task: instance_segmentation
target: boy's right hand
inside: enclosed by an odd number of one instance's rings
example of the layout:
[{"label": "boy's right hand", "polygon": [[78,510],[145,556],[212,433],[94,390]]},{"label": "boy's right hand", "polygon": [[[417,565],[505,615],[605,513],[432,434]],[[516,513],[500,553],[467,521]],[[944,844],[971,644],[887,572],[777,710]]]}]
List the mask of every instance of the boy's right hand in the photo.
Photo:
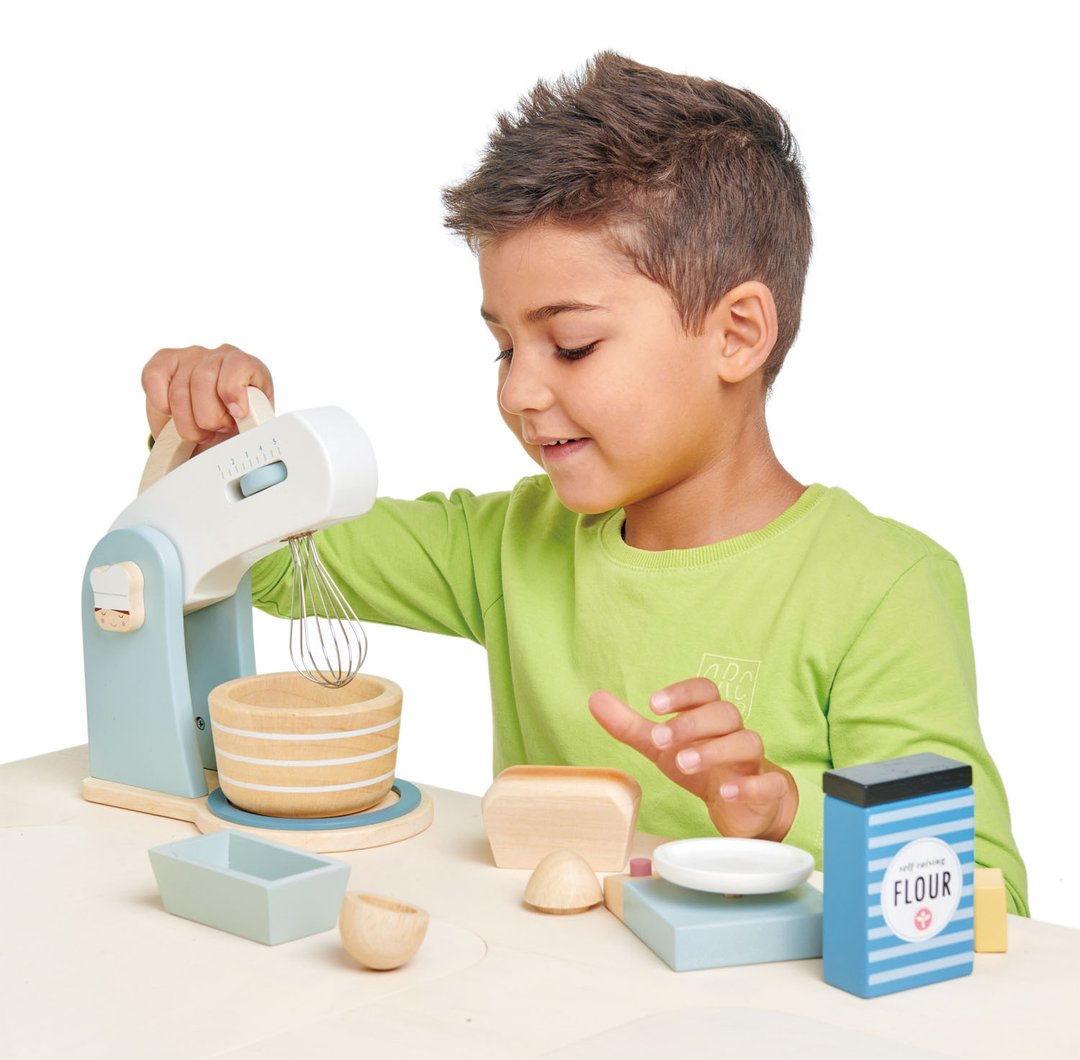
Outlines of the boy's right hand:
[{"label": "boy's right hand", "polygon": [[180,436],[186,440],[196,442],[200,451],[237,432],[236,421],[248,413],[246,386],[256,386],[273,402],[273,383],[269,370],[259,359],[225,343],[213,350],[198,346],[176,349],[161,349],[148,361],[142,372],[141,380],[146,396],[147,417],[151,432],[155,438],[168,420],[172,419]]}]

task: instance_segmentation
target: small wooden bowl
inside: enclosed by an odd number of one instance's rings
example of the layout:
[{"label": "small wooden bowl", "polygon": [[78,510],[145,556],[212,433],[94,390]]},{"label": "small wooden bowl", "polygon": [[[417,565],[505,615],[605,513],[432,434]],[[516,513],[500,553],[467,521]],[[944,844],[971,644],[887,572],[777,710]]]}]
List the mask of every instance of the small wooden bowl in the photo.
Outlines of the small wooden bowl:
[{"label": "small wooden bowl", "polygon": [[416,953],[426,934],[429,917],[426,911],[402,902],[369,894],[350,892],[344,896],[339,919],[339,929],[344,946],[351,956],[367,967],[377,970],[388,970],[401,966]]},{"label": "small wooden bowl", "polygon": [[281,817],[308,818],[344,816],[369,808],[384,798],[393,784],[402,699],[401,689],[388,679],[360,674],[342,688],[324,688],[293,672],[242,677],[217,686],[208,694],[219,784],[231,804],[252,813]]}]

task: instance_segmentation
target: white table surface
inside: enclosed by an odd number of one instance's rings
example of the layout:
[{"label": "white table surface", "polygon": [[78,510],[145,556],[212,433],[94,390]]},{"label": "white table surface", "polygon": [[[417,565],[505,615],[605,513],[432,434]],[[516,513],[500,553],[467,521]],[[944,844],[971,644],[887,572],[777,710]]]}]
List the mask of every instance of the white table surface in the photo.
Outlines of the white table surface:
[{"label": "white table surface", "polygon": [[[521,902],[529,871],[494,868],[475,797],[433,788],[435,823],[416,838],[381,848],[335,855],[353,866],[349,889],[370,891],[422,906],[432,915],[428,936],[412,962],[392,972],[365,971],[346,955],[335,930],[271,948],[164,913],[147,855],[149,847],[196,834],[190,824],[82,801],[79,790],[88,765],[84,746],[0,766],[0,1056],[7,1060],[37,1057],[220,1057],[271,1060],[304,1056],[643,1058],[715,1056],[752,1049],[755,1056],[915,1058],[930,1056],[1080,1057],[1080,931],[1010,916],[1010,953],[976,956],[973,976],[867,1001],[825,985],[818,959],[676,974],[601,906],[579,916],[553,917],[529,911]],[[639,835],[633,853],[647,855],[660,840]]]}]

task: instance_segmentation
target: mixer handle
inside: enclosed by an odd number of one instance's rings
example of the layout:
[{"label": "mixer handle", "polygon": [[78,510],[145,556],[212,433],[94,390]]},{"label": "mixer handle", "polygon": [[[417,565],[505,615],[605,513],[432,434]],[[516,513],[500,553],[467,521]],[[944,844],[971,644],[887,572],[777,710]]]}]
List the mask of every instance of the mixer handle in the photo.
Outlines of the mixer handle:
[{"label": "mixer handle", "polygon": [[[143,472],[138,491],[142,492],[187,460],[195,449],[195,443],[182,439],[176,429],[173,421],[169,420],[158,434]],[[266,395],[256,387],[247,387],[248,414],[236,421],[239,431],[243,432],[262,424],[274,416],[274,409]]]}]

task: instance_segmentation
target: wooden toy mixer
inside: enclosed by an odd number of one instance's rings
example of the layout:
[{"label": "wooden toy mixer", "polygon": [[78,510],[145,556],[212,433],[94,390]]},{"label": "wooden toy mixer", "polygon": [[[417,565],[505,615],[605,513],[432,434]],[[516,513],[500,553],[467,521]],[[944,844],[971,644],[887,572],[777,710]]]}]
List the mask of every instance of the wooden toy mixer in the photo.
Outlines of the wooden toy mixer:
[{"label": "wooden toy mixer", "polygon": [[[249,387],[249,413],[232,437],[195,456],[169,423],[151,451],[137,498],[123,510],[88,557],[82,599],[90,774],[82,789],[86,799],[192,821],[204,832],[228,826],[276,830],[290,843],[321,851],[352,849],[413,835],[431,820],[430,800],[414,786],[393,778],[393,761],[370,781],[334,775],[312,787],[310,779],[334,764],[374,758],[396,748],[400,690],[391,682],[365,675],[349,686],[364,657],[366,644],[355,615],[320,561],[311,536],[315,531],[365,513],[375,501],[377,478],[373,449],[361,426],[343,409],[327,407],[276,415],[263,393]],[[290,650],[298,674],[255,676],[249,571],[253,563],[286,544],[292,549],[294,590]],[[229,765],[235,785],[219,783],[210,701],[214,689],[217,708],[253,731],[221,723],[221,737],[234,736]],[[348,802],[304,802],[307,791],[347,791],[378,783],[375,805],[366,813],[350,813]],[[369,739],[384,732],[379,752],[343,758],[331,741]],[[354,719],[353,708],[376,711],[372,725]],[[233,791],[250,794],[248,809],[234,804]]]}]

